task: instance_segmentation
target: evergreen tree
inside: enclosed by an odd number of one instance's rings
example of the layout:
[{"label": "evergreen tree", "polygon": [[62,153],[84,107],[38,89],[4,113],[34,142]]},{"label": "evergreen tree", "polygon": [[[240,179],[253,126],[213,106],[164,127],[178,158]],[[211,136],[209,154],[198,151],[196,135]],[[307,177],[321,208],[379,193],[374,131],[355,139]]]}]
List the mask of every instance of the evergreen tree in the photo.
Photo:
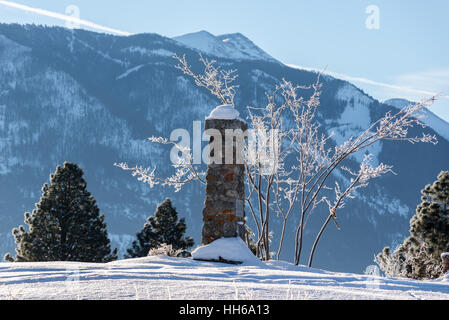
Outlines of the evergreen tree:
[{"label": "evergreen tree", "polygon": [[378,255],[376,259],[380,266],[387,275],[400,275],[416,279],[431,278],[435,278],[440,275],[441,265],[441,253],[449,251],[449,171],[443,171],[438,176],[438,180],[431,185],[426,185],[422,192],[421,202],[417,207],[415,215],[410,219],[410,236],[392,253],[388,247],[384,248],[383,252]]},{"label": "evergreen tree", "polygon": [[64,162],[64,167],[58,166],[54,173],[50,175],[50,184],[44,183],[42,190],[42,195],[40,199],[32,213],[26,212],[24,219],[29,231],[23,226],[14,228],[12,232],[17,245],[15,258],[8,253],[5,257],[5,261],[72,261],[95,262],[105,262],[117,259],[117,248],[111,254],[110,242],[108,238],[104,219],[104,215],[100,215],[95,199],[86,189],[86,182],[83,178],[83,171],[74,163]]},{"label": "evergreen tree", "polygon": [[168,198],[159,204],[155,212],[154,216],[149,216],[142,230],[136,234],[137,240],[134,241],[131,248],[127,250],[126,258],[142,257],[147,256],[150,250],[160,247],[162,244],[171,245],[174,250],[184,250],[194,245],[194,240],[190,237],[184,237],[186,226],[184,218],[183,218],[178,221],[178,214],[175,208],[173,208],[171,200]]}]

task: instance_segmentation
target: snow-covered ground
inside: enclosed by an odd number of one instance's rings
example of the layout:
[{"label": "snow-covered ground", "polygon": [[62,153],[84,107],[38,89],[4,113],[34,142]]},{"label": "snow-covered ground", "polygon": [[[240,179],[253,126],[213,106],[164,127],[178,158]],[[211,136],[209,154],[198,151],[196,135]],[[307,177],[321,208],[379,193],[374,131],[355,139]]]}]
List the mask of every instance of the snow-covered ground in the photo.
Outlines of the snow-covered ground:
[{"label": "snow-covered ground", "polygon": [[330,272],[293,265],[283,261],[271,261],[266,263],[233,265],[219,263],[196,261],[189,258],[173,258],[162,255],[142,258],[122,260],[104,264],[68,262],[0,263],[0,299],[176,299],[197,300],[220,299],[439,299],[449,299],[449,278],[427,281],[419,281]]}]

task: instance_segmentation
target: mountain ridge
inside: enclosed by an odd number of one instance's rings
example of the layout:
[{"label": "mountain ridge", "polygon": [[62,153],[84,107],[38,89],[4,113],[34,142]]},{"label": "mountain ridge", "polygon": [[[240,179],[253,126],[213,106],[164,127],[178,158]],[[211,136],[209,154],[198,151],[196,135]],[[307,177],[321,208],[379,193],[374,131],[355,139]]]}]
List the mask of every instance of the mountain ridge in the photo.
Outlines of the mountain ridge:
[{"label": "mountain ridge", "polygon": [[[449,123],[435,114],[433,112],[426,108],[424,114],[424,118],[419,120],[426,125],[430,127],[434,130],[441,136],[447,140],[449,140]],[[394,106],[398,108],[401,108],[411,104],[416,104],[416,102],[413,102],[406,99],[398,98],[389,99],[384,101],[383,103]]]},{"label": "mountain ridge", "polygon": [[200,32],[189,33],[171,38],[189,47],[196,49],[204,53],[222,58],[248,60],[261,60],[278,63],[280,62],[268,54],[241,33],[237,33],[225,34],[216,36],[204,30],[198,31]]}]

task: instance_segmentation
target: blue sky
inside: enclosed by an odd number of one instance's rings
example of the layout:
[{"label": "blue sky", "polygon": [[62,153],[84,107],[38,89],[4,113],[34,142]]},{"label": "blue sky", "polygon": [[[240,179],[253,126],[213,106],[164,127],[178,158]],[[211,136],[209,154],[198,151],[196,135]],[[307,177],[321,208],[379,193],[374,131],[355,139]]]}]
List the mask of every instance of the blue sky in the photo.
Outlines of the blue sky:
[{"label": "blue sky", "polygon": [[[401,97],[416,100],[430,93],[442,93],[447,97],[442,97],[431,110],[449,122],[449,1],[445,0],[368,0],[317,0],[313,1],[291,0],[266,1],[262,0],[191,1],[177,0],[154,1],[146,0],[119,1],[113,0],[51,0],[30,1],[18,0],[12,2],[65,15],[67,7],[74,4],[79,10],[80,18],[99,25],[131,33],[151,32],[170,37],[201,30],[206,30],[214,34],[241,32],[271,55],[284,63],[320,69],[328,65],[327,70],[354,83],[379,100],[395,97]],[[52,25],[65,25],[64,21],[11,7],[0,0],[0,22],[38,23]],[[378,29],[368,29],[365,21],[373,15],[366,12],[367,7],[374,5],[379,10]]]}]

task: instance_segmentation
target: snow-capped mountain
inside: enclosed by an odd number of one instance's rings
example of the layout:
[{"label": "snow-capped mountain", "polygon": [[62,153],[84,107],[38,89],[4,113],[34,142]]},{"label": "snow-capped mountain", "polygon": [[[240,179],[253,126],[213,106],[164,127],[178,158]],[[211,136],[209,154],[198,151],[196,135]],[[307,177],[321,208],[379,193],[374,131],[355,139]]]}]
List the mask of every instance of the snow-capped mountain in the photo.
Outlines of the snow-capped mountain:
[{"label": "snow-capped mountain", "polygon": [[263,60],[273,62],[277,61],[257,46],[250,40],[240,33],[227,34],[216,36],[204,30],[175,37],[173,39],[191,48],[195,49],[212,56],[231,59],[242,60]]},{"label": "snow-capped mountain", "polygon": [[[109,233],[115,245],[123,251],[143,225],[147,216],[154,213],[157,204],[170,196],[181,217],[186,218],[187,232],[199,244],[201,233],[204,186],[192,183],[177,193],[168,188],[160,187],[152,189],[112,164],[125,161],[130,165],[156,166],[158,175],[165,176],[173,173],[170,163],[170,149],[153,144],[145,138],[153,136],[169,137],[173,129],[183,128],[192,133],[193,121],[203,120],[220,103],[174,67],[173,54],[185,54],[193,68],[199,70],[198,49],[156,34],[141,34],[125,37],[64,28],[9,24],[0,24],[0,255],[14,249],[10,234],[12,228],[22,224],[24,211],[32,211],[41,194],[40,189],[58,165],[66,161],[76,162],[84,170],[88,189],[96,199],[101,210],[105,215]],[[315,266],[332,270],[361,272],[384,246],[402,241],[408,232],[410,218],[419,202],[421,188],[433,181],[441,170],[448,170],[449,142],[442,138],[438,145],[387,142],[371,147],[377,161],[392,164],[397,175],[387,175],[373,182],[339,214],[340,232],[332,226],[326,230],[315,257]],[[265,91],[270,90],[284,78],[300,85],[307,85],[316,82],[316,74],[310,71],[294,69],[277,62],[241,35],[228,35],[208,38],[226,46],[229,53],[201,50],[229,68],[238,70],[239,91],[234,102],[242,118],[247,117],[246,106],[263,106],[266,102]],[[322,104],[318,116],[323,128],[334,133],[334,143],[355,133],[396,107],[375,100],[351,84],[328,76],[323,78]],[[328,211],[323,206],[309,220],[305,248],[309,246]],[[298,217],[294,214],[288,227],[283,259],[291,261],[295,225]],[[274,244],[279,234],[280,222],[273,217]],[[350,167],[361,161],[357,155],[346,164]],[[341,179],[337,171],[334,179]]]},{"label": "snow-capped mountain", "polygon": [[[442,137],[449,141],[449,123],[439,117],[432,112],[426,108],[425,117],[426,118],[420,119],[423,123],[430,127]],[[399,108],[416,103],[405,99],[394,98],[396,99],[390,99],[383,102],[386,104],[391,105]]]}]

